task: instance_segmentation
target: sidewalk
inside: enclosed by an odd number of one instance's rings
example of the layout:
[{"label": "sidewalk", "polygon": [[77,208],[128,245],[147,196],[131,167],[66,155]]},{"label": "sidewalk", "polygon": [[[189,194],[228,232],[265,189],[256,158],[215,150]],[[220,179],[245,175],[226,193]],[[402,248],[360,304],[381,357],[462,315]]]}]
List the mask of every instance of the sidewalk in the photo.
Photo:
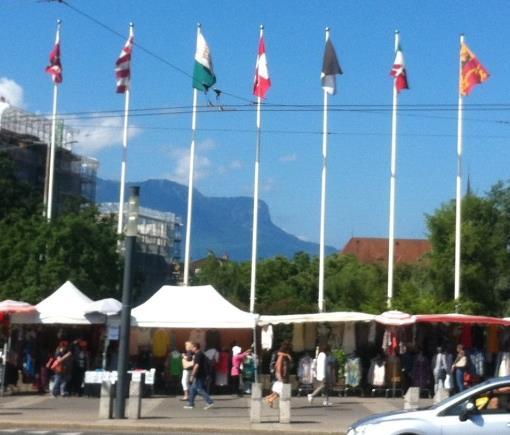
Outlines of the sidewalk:
[{"label": "sidewalk", "polygon": [[98,418],[99,399],[82,397],[53,398],[52,396],[26,395],[16,395],[0,398],[0,429],[21,428],[84,430],[132,431],[137,433],[151,431],[156,432],[171,431],[219,433],[275,433],[318,434],[345,433],[350,424],[361,417],[374,413],[402,409],[403,405],[403,398],[389,398],[332,397],[333,406],[327,407],[322,406],[322,398],[316,398],[311,406],[305,397],[292,397],[292,419],[290,424],[278,424],[278,411],[263,405],[262,424],[249,424],[249,414],[248,399],[229,396],[216,396],[214,407],[208,410],[202,409],[205,404],[199,397],[194,410],[183,409],[183,403],[174,397],[155,397],[142,399],[142,418],[138,420],[106,420]]}]

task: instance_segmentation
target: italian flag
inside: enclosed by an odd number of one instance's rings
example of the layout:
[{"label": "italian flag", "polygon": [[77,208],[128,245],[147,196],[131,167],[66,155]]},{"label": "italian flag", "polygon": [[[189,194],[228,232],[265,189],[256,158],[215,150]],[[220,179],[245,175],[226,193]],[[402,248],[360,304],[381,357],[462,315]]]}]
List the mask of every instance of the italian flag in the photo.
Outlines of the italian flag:
[{"label": "italian flag", "polygon": [[193,76],[193,88],[202,91],[206,91],[217,82],[214,74],[211,54],[207,43],[200,30],[197,35],[197,43],[195,57],[195,62]]}]

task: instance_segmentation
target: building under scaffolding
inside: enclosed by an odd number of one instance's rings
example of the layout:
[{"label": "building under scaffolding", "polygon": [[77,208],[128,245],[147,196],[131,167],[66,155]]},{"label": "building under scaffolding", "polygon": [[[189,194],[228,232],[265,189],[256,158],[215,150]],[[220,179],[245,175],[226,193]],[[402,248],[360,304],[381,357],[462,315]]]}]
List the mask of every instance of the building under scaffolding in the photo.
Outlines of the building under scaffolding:
[{"label": "building under scaffolding", "polygon": [[[180,217],[170,212],[163,212],[148,208],[140,207],[139,212],[136,249],[137,254],[135,262],[138,270],[142,275],[141,291],[140,300],[145,300],[163,285],[168,284],[177,284],[181,280],[179,267],[182,235],[182,222]],[[118,217],[118,203],[100,203],[99,208],[101,213]],[[124,208],[124,222],[128,222],[128,203]]]},{"label": "building under scaffolding", "polygon": [[[16,171],[20,179],[28,183],[43,194],[46,202],[47,194],[48,151],[51,138],[51,120],[42,116],[37,115],[12,106],[5,102],[0,100],[0,152],[5,152],[12,159],[16,166]],[[72,152],[72,145],[75,141],[76,130],[66,127],[62,121],[57,121],[54,186],[55,209],[57,213],[69,200],[94,202],[96,190],[96,177],[99,164],[96,159],[78,155]]]}]

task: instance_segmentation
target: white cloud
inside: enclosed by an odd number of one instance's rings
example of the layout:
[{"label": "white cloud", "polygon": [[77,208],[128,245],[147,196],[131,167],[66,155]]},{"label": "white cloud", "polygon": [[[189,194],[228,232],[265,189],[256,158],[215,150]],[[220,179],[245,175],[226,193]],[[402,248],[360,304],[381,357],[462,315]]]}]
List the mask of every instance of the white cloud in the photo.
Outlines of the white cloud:
[{"label": "white cloud", "polygon": [[[170,152],[170,156],[175,162],[175,167],[172,172],[168,176],[168,178],[181,184],[188,185],[190,161],[190,152],[189,148],[180,148],[172,148]],[[202,144],[201,144],[195,148],[194,175],[194,181],[208,177],[209,176],[212,166],[211,162],[208,157],[201,153],[202,149]],[[208,143],[204,143],[207,150],[209,146],[213,147],[212,145]]]},{"label": "white cloud", "polygon": [[294,152],[293,154],[289,154],[280,156],[279,159],[280,162],[284,162],[284,163],[296,161],[297,160],[297,156]]},{"label": "white cloud", "polygon": [[[119,117],[111,118],[100,118],[96,119],[86,120],[73,124],[79,131],[74,138],[77,142],[74,148],[79,151],[90,153],[96,152],[102,149],[114,146],[122,143],[123,139],[123,119]],[[140,134],[142,130],[138,127],[130,125],[128,129],[128,138],[130,139]]]},{"label": "white cloud", "polygon": [[243,167],[243,163],[239,160],[235,160],[231,162],[230,162],[228,166],[229,169],[234,170],[241,170]]},{"label": "white cloud", "polygon": [[0,97],[4,97],[7,102],[13,106],[20,107],[20,108],[24,107],[24,92],[22,87],[13,80],[9,79],[5,77],[0,77]]},{"label": "white cloud", "polygon": [[263,179],[261,185],[260,183],[260,187],[261,191],[266,192],[270,192],[275,190],[276,182],[276,180],[272,177],[268,177]]}]

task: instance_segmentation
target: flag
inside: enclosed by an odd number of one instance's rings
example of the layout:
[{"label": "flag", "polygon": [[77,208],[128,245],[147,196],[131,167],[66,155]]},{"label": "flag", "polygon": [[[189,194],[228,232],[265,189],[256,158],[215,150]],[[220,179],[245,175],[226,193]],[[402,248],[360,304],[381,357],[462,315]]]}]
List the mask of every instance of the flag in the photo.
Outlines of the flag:
[{"label": "flag", "polygon": [[329,37],[326,44],[321,75],[321,82],[323,90],[329,94],[333,96],[336,92],[336,74],[343,74],[334,48]]},{"label": "flag", "polygon": [[199,31],[197,35],[197,44],[196,48],[194,69],[193,76],[193,88],[203,91],[207,91],[212,86],[216,83],[216,78],[214,74],[211,54],[206,41],[201,32]]},{"label": "flag", "polygon": [[60,47],[60,41],[56,42],[54,47],[50,54],[49,58],[50,64],[46,67],[45,71],[51,75],[52,79],[55,84],[60,84],[63,80],[61,60]]},{"label": "flag", "polygon": [[460,94],[463,96],[469,95],[475,86],[484,82],[488,79],[490,75],[486,68],[482,65],[474,54],[465,43],[461,43],[460,59],[461,63]]},{"label": "flag", "polygon": [[400,46],[398,46],[393,66],[390,75],[395,78],[395,85],[397,92],[399,92],[404,89],[409,89],[407,78],[407,74],[405,66],[404,57],[403,53]]},{"label": "flag", "polygon": [[259,43],[258,55],[257,57],[254,84],[253,94],[258,97],[264,98],[267,92],[271,86],[271,81],[269,75],[265,46],[263,36],[261,36]]},{"label": "flag", "polygon": [[131,34],[123,47],[119,56],[116,62],[115,70],[116,80],[116,93],[124,93],[130,89],[131,73],[131,59],[132,51],[134,43],[134,36],[135,35]]}]

